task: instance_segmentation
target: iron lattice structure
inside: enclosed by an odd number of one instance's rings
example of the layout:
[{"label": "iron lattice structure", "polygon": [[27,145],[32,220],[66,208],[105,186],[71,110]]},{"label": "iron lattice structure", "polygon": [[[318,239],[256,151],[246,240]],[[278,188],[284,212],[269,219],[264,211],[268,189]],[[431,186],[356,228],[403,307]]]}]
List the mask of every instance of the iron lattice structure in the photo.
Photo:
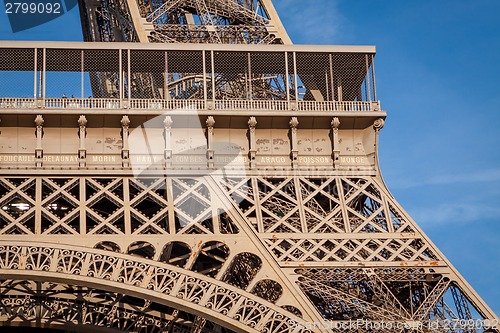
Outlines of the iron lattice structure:
[{"label": "iron lattice structure", "polygon": [[27,326],[64,329],[81,332],[381,332],[497,332],[498,319],[389,193],[382,179],[377,161],[378,137],[386,116],[376,98],[373,47],[326,46],[292,46],[270,1],[192,0],[141,1],[98,0],[80,2],[85,38],[91,42],[113,41],[117,43],[41,43],[3,42],[0,46],[0,271],[0,323],[4,326]]},{"label": "iron lattice structure", "polygon": [[118,42],[195,43],[253,44],[292,44],[270,0],[130,0],[99,0],[95,1],[80,1],[80,7],[85,41]]}]

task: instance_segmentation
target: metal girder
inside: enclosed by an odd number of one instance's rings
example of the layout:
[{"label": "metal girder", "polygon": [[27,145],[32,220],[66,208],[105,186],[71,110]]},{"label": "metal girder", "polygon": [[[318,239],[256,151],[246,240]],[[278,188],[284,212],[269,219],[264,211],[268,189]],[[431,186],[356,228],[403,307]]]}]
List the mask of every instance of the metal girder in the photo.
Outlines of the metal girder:
[{"label": "metal girder", "polygon": [[298,285],[300,285],[303,291],[313,296],[320,298],[329,307],[328,311],[335,316],[327,319],[343,319],[347,320],[352,319],[363,318],[367,320],[395,321],[404,319],[401,313],[393,312],[396,309],[387,309],[374,305],[371,301],[367,301],[356,296],[357,294],[347,293],[331,287],[325,284],[307,278],[299,279]]},{"label": "metal girder", "polygon": [[[165,332],[173,329],[177,332],[189,332],[193,324],[190,320],[193,316],[185,312],[164,306],[161,312],[157,310],[162,307],[157,303],[116,293],[85,287],[58,283],[30,281],[2,280],[0,286],[2,313],[0,317],[0,322],[8,322],[12,325],[20,326],[24,323],[34,321],[55,327],[78,329],[85,331],[89,329],[97,329],[103,332],[125,331],[130,332]],[[230,332],[228,329],[223,332]]]},{"label": "metal girder", "polygon": [[[376,101],[373,59],[375,48],[351,47],[327,48],[303,46],[233,45],[228,44],[292,44],[270,0],[81,0],[82,24],[86,41],[160,43],[173,45],[76,45],[3,45],[0,71],[33,71],[33,98],[0,97],[2,125],[0,148],[0,319],[3,323],[52,326],[72,324],[134,332],[263,332],[267,333],[340,332],[330,325],[344,321],[361,320],[370,325],[389,321],[410,326],[389,329],[351,328],[347,332],[477,332],[475,328],[450,326],[457,320],[499,320],[396,201],[383,183],[377,161],[378,137],[386,115]],[[46,73],[81,73],[81,98],[46,98]],[[157,143],[161,149],[156,154],[133,151],[129,138],[136,126],[152,138],[145,151]],[[236,147],[241,165],[225,168],[227,155],[214,142],[228,141]],[[96,98],[85,98],[84,93],[87,72]],[[143,172],[134,175],[135,167],[152,162]],[[159,122],[150,128],[142,126],[155,116]],[[217,48],[203,43],[224,44]]]},{"label": "metal girder", "polygon": [[418,320],[422,320],[427,317],[432,308],[434,307],[440,298],[442,298],[450,283],[450,278],[444,277],[438,281],[438,282],[435,286],[426,297],[424,301],[415,312],[414,317]]},{"label": "metal girder", "polygon": [[[161,2],[157,1],[129,0],[96,0],[95,2],[85,1],[83,6],[85,13],[82,17],[82,24],[86,38],[90,41],[138,41],[145,43],[150,41],[157,42],[181,42],[202,43],[207,41],[211,43],[274,43],[277,39],[280,44],[291,44],[278,16],[271,3],[267,1],[254,1],[245,5],[234,0],[172,0]],[[192,18],[195,14],[197,19]]]},{"label": "metal girder", "polygon": [[[207,278],[201,274],[146,260],[99,250],[88,250],[82,247],[52,246],[45,244],[25,243],[27,244],[2,242],[0,258],[0,270],[4,279],[15,280],[55,282],[63,280],[69,284],[99,289],[106,295],[110,293],[121,294],[142,299],[148,308],[149,300],[175,307],[179,300],[184,300],[179,305],[180,309],[196,315],[193,325],[189,325],[194,332],[200,332],[209,318],[223,326],[240,331],[247,331],[252,327],[264,327],[278,324],[278,318],[281,318],[279,325],[291,328],[291,320],[300,325],[301,319],[273,304],[222,282]],[[296,330],[294,326],[293,332],[310,332],[304,329]],[[224,295],[225,302],[216,301]],[[8,302],[3,304],[4,308],[10,306]],[[280,314],[277,318],[273,313]],[[138,324],[131,320],[131,324]],[[98,311],[103,311],[102,306]]]}]

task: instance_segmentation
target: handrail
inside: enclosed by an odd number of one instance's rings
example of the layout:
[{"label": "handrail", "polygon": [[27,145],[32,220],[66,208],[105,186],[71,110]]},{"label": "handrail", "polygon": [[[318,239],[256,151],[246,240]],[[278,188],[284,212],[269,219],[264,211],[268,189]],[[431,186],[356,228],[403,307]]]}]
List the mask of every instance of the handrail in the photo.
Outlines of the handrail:
[{"label": "handrail", "polygon": [[379,102],[361,101],[307,101],[301,100],[297,101],[275,100],[256,100],[234,99],[220,100],[172,99],[165,100],[159,99],[129,99],[107,98],[47,98],[43,99],[27,98],[0,98],[0,110],[5,109],[46,109],[50,110],[77,109],[95,109],[118,110],[122,109],[143,110],[177,110],[181,111],[188,110],[226,110],[233,111],[244,110],[251,111],[255,110],[284,112],[289,111],[342,112],[361,112],[380,111],[380,107]]}]

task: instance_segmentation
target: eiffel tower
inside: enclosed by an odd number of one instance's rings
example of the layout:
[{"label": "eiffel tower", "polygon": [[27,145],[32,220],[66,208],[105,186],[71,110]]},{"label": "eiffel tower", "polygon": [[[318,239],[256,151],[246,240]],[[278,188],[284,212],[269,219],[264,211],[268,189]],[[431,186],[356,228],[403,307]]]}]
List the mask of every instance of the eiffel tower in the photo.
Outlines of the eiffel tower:
[{"label": "eiffel tower", "polygon": [[270,0],[81,0],[79,4],[85,43],[1,42],[0,48],[0,332],[30,327],[40,331],[64,330],[74,332],[264,332],[268,333],[337,332],[498,332],[498,318],[390,194],[382,178],[377,157],[379,138],[386,115],[377,100],[374,64],[375,48],[370,46],[332,46],[292,45]]}]

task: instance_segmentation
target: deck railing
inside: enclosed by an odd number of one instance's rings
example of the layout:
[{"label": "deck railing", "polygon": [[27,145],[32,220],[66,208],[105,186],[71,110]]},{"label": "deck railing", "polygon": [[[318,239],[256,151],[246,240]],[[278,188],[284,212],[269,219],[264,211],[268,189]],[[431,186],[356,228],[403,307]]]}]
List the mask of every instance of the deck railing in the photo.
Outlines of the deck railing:
[{"label": "deck railing", "polygon": [[111,110],[120,110],[124,109],[139,110],[177,110],[181,111],[186,110],[214,110],[214,112],[227,110],[232,111],[246,110],[251,111],[284,111],[346,112],[362,112],[379,111],[380,107],[379,102],[359,101],[294,101],[290,102],[279,100],[211,100],[207,101],[203,100],[179,99],[162,100],[154,99],[136,99],[90,98],[86,99],[72,98],[48,98],[44,99],[24,98],[0,98],[0,112],[5,109],[29,110],[34,109],[61,110],[86,110],[90,109]]}]

